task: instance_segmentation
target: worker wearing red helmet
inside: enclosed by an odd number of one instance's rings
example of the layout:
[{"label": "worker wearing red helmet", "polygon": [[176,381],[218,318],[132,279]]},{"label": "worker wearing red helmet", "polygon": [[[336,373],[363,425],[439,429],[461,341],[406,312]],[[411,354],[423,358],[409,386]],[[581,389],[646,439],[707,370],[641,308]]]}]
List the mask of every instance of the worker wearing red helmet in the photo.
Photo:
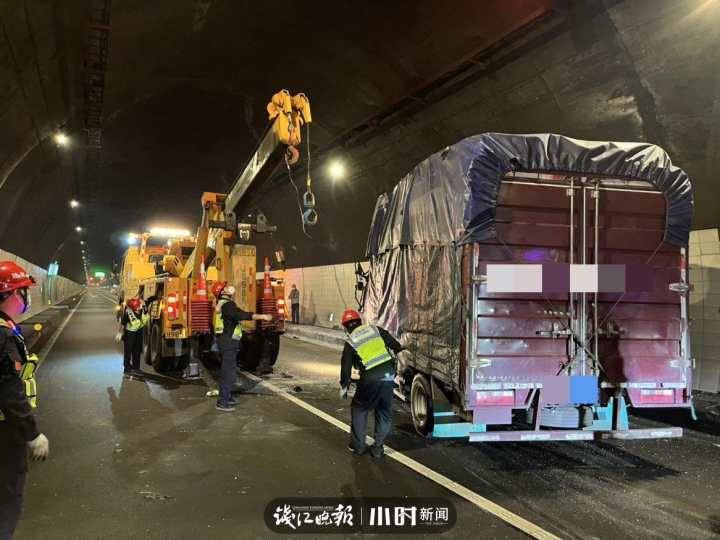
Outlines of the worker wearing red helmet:
[{"label": "worker wearing red helmet", "polygon": [[120,328],[116,338],[116,342],[122,340],[124,345],[124,376],[129,377],[134,373],[140,373],[140,358],[142,353],[143,343],[143,329],[149,321],[149,317],[144,303],[140,298],[134,297],[127,300],[124,310],[120,319]]},{"label": "worker wearing red helmet", "polygon": [[38,430],[32,410],[36,405],[37,391],[34,376],[38,358],[28,352],[20,328],[13,319],[29,311],[31,302],[28,290],[36,281],[13,261],[0,262],[0,539],[11,538],[21,513],[23,493],[26,473],[28,448],[33,459],[45,459],[49,453],[49,443],[46,437]]},{"label": "worker wearing red helmet", "polygon": [[234,299],[236,292],[235,288],[225,282],[217,282],[212,286],[212,291],[217,300],[213,322],[215,335],[221,358],[221,367],[219,379],[219,396],[216,406],[217,411],[230,412],[235,410],[236,401],[232,396],[232,390],[237,380],[237,358],[241,347],[242,331],[241,321],[248,320],[255,320],[272,321],[272,316],[252,313],[241,310],[236,304]]},{"label": "worker wearing red helmet", "polygon": [[375,417],[374,445],[370,447],[371,455],[377,459],[383,456],[383,444],[392,427],[392,403],[396,365],[396,356],[403,348],[391,334],[381,327],[362,323],[360,314],[356,310],[348,309],[343,314],[341,321],[348,334],[342,355],[341,364],[340,396],[346,400],[353,366],[359,370],[360,376],[351,406],[351,438],[348,449],[357,454],[363,454],[366,450],[365,442],[368,413],[374,409]]}]

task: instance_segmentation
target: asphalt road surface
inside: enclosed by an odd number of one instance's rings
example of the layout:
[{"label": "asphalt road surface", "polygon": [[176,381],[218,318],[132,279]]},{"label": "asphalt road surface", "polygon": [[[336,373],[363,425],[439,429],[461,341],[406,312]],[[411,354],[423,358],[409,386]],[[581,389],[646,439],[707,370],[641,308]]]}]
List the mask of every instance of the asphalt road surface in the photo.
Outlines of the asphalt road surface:
[{"label": "asphalt road surface", "polygon": [[[262,383],[251,377],[243,378],[238,410],[231,414],[217,412],[206,392],[215,385],[210,375],[193,383],[154,374],[148,365],[144,378],[123,380],[120,346],[112,340],[116,330],[112,299],[106,291],[89,291],[41,364],[39,424],[51,441],[51,460],[30,465],[25,511],[15,538],[281,538],[267,528],[263,516],[266,506],[276,497],[441,497],[456,507],[459,521],[443,538],[528,538],[528,532],[547,538],[712,538],[720,535],[720,462],[720,437],[710,429],[689,429],[683,439],[609,442],[469,444],[460,440],[428,441],[416,435],[404,405],[397,403],[394,431],[387,443],[396,455],[379,461],[352,455],[346,450],[348,437],[341,427],[349,423],[349,402],[338,398],[339,353],[320,346],[283,338],[276,374]],[[631,418],[637,427],[663,425],[651,419]]]}]

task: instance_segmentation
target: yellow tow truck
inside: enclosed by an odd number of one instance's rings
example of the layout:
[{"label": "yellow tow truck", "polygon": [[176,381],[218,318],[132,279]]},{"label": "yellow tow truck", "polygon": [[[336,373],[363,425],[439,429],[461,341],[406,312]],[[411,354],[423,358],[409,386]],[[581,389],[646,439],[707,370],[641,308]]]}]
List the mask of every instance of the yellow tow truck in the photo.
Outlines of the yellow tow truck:
[{"label": "yellow tow truck", "polygon": [[[211,356],[213,338],[212,317],[216,301],[210,293],[213,282],[226,281],[237,289],[236,303],[242,310],[273,315],[273,322],[243,322],[243,346],[239,364],[246,369],[254,369],[260,362],[273,365],[279,352],[280,335],[284,332],[285,313],[283,279],[270,279],[270,264],[265,257],[264,279],[256,280],[257,254],[251,239],[254,234],[271,233],[277,229],[258,211],[252,223],[238,222],[235,212],[244,196],[273,175],[281,164],[289,168],[300,159],[301,130],[312,122],[309,100],[304,94],[292,95],[284,90],[274,95],[267,107],[270,122],[255,151],[227,194],[206,192],[201,195],[202,218],[195,237],[170,239],[163,247],[152,246],[150,234],[139,235],[140,247],[128,249],[124,261],[121,279],[120,302],[138,294],[145,302],[150,315],[150,324],[145,328],[144,358],[157,371],[184,370],[186,377],[196,376],[199,371],[197,361]],[[305,224],[312,225],[317,220],[309,173],[304,201],[305,209]]]}]

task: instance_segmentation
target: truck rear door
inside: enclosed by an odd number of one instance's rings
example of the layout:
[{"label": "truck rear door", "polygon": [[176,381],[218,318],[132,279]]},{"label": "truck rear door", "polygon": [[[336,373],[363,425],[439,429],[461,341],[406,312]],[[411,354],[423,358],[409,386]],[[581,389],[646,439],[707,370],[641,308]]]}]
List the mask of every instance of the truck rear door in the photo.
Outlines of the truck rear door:
[{"label": "truck rear door", "polygon": [[[515,407],[522,405],[539,378],[560,375],[598,375],[607,396],[626,390],[634,406],[688,406],[691,375],[688,350],[686,295],[681,292],[686,282],[684,250],[663,242],[666,210],[664,196],[645,183],[611,179],[519,174],[502,181],[496,215],[497,239],[472,246],[472,297],[476,299],[467,348],[470,352],[469,389],[496,388],[491,385],[501,381],[503,390],[513,389]],[[543,292],[489,292],[481,277],[487,275],[487,264],[543,264]],[[567,265],[625,265],[625,292],[584,292],[569,292]],[[637,276],[648,275],[649,283],[637,284]],[[607,281],[601,266],[599,282]]]}]

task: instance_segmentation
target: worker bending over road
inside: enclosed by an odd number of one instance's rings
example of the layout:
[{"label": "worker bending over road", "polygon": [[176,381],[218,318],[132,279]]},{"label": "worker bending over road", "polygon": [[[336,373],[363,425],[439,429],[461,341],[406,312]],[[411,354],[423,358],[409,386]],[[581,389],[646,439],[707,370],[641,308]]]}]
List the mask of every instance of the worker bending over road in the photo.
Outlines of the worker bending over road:
[{"label": "worker bending over road", "polygon": [[273,319],[271,315],[264,315],[247,312],[240,309],[234,301],[236,291],[234,287],[226,282],[216,282],[211,289],[218,300],[215,310],[214,319],[214,332],[221,358],[221,367],[219,381],[219,396],[216,406],[217,410],[225,412],[234,411],[237,403],[232,396],[232,390],[237,380],[237,358],[241,347],[242,331],[241,321],[248,320],[258,320],[271,322]]},{"label": "worker bending over road", "polygon": [[35,279],[26,274],[25,270],[13,262],[0,262],[0,540],[9,540],[12,536],[22,511],[23,494],[26,474],[28,448],[33,459],[45,459],[49,454],[49,443],[47,438],[38,430],[32,410],[36,406],[37,392],[34,376],[38,358],[28,352],[20,328],[12,319],[30,311],[29,287],[35,284]]},{"label": "worker bending over road", "polygon": [[120,320],[120,328],[116,338],[116,342],[122,340],[124,344],[124,375],[127,377],[140,372],[140,359],[143,347],[143,329],[149,321],[149,316],[143,302],[138,298],[130,298],[127,302]]},{"label": "worker bending over road", "polygon": [[370,410],[375,410],[374,444],[370,448],[371,455],[377,459],[383,456],[383,444],[392,427],[392,404],[396,364],[396,355],[404,348],[383,328],[362,323],[361,316],[357,311],[349,309],[343,313],[341,322],[348,334],[342,355],[341,364],[340,396],[346,399],[353,366],[359,370],[360,376],[351,406],[351,439],[348,449],[356,454],[363,454],[366,450],[365,441],[368,415]]}]

